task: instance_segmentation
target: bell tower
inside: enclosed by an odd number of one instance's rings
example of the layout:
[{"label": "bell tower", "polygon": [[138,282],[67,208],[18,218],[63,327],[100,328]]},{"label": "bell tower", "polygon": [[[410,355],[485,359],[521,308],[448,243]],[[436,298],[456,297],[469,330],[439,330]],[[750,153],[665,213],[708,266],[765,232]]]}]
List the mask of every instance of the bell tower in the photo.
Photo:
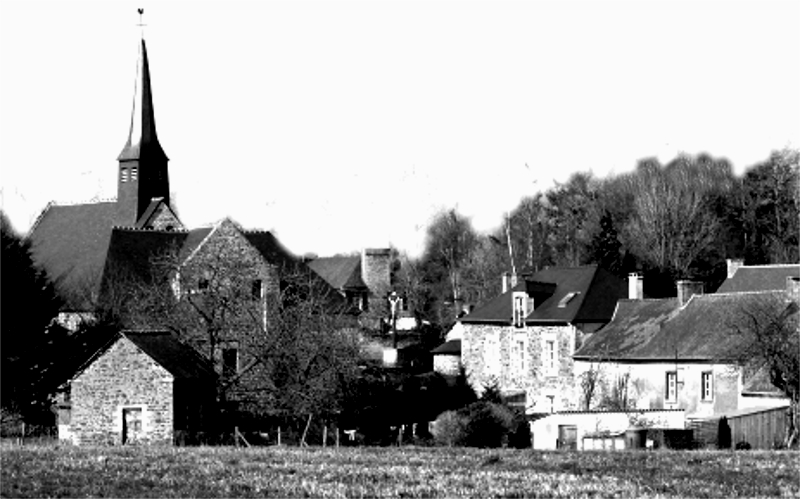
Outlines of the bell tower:
[{"label": "bell tower", "polygon": [[118,158],[118,187],[116,224],[120,226],[134,226],[147,209],[154,198],[162,198],[169,207],[170,203],[169,194],[168,159],[157,138],[146,44],[142,37],[138,55],[132,115],[129,135],[126,143]]}]

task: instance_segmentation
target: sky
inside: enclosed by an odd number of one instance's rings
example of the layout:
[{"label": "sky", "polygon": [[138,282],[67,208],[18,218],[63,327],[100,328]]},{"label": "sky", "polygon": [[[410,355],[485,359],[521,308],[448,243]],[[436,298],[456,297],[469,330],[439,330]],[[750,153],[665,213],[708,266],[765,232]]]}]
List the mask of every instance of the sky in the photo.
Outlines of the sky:
[{"label": "sky", "polygon": [[[142,30],[147,44],[159,140],[170,159],[171,188],[180,217],[188,228],[206,226],[228,216],[246,228],[272,230],[293,253],[323,256],[391,245],[415,257],[423,250],[426,228],[438,210],[454,208],[470,218],[477,231],[493,231],[522,198],[566,181],[572,173],[589,171],[599,178],[632,170],[640,158],[656,157],[665,164],[679,154],[706,153],[731,160],[737,173],[767,158],[773,150],[800,147],[800,2],[752,1],[364,2],[36,2],[0,1],[0,179],[2,208],[19,232],[26,232],[48,202],[75,203],[116,197],[116,159],[128,136],[138,45]],[[144,28],[138,27],[137,7],[144,7]]]}]

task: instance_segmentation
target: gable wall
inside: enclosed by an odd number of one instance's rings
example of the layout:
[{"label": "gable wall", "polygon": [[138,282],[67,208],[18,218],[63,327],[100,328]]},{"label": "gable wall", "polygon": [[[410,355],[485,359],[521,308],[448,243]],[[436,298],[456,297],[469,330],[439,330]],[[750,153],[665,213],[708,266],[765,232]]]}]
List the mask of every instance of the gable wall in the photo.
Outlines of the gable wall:
[{"label": "gable wall", "polygon": [[184,228],[182,224],[165,203],[161,203],[157,209],[151,221],[145,228],[157,230],[178,230]]},{"label": "gable wall", "polygon": [[[224,326],[217,336],[220,342],[236,342],[239,350],[239,367],[243,368],[253,362],[256,353],[261,352],[268,341],[265,331],[269,326],[269,309],[277,302],[279,291],[279,280],[276,266],[269,264],[232,223],[226,220],[221,223],[191,257],[181,271],[181,289],[187,292],[197,292],[198,280],[202,278],[217,276],[224,280],[210,283],[209,292],[219,288],[221,293],[238,301],[234,308],[234,313],[215,323]],[[208,329],[198,317],[197,326],[186,330],[189,341],[204,355],[210,355],[208,344]],[[257,385],[261,379],[258,368],[250,371],[242,378],[242,393],[247,392],[247,387]],[[261,300],[251,299],[251,284],[256,279],[261,280],[264,288]],[[216,357],[217,367],[221,372],[221,358]],[[212,304],[209,308],[219,310],[218,306]]]},{"label": "gable wall", "polygon": [[[496,381],[504,393],[517,393],[522,391],[526,392],[526,411],[531,412],[549,412],[550,401],[548,397],[552,397],[554,411],[577,409],[572,355],[575,347],[576,329],[570,325],[554,326],[527,326],[523,328],[495,325],[464,324],[462,344],[462,361],[468,374],[469,382],[478,393]],[[556,371],[550,372],[544,368],[544,352],[546,339],[553,339],[557,342],[558,354]],[[526,361],[524,371],[519,371],[518,360],[513,357],[515,352],[514,342],[520,339],[525,342],[525,355]],[[494,356],[490,353],[493,348],[499,348],[499,356]],[[498,347],[490,346],[494,341]]]},{"label": "gable wall", "polygon": [[72,407],[71,422],[74,443],[81,445],[122,444],[122,407],[131,406],[142,408],[144,439],[145,443],[171,444],[173,440],[173,376],[128,340],[123,337],[72,381],[71,390]]}]

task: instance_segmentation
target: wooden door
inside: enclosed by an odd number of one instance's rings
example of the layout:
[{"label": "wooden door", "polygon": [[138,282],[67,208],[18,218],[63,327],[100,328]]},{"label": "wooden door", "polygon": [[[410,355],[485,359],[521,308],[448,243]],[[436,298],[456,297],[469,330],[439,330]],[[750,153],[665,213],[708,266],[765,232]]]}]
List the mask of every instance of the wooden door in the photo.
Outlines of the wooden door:
[{"label": "wooden door", "polygon": [[560,449],[577,450],[577,425],[559,425],[559,434],[557,447]]}]

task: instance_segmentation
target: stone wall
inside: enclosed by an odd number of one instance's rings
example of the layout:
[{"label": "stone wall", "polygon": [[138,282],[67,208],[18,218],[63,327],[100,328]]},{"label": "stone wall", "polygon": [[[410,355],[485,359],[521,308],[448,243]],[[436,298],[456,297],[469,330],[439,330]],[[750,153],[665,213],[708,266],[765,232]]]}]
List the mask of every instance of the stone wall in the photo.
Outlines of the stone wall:
[{"label": "stone wall", "polygon": [[459,374],[461,364],[461,360],[460,356],[456,355],[436,354],[438,355],[433,355],[433,364],[435,372],[445,375],[454,376]]},{"label": "stone wall", "polygon": [[182,224],[165,202],[160,203],[147,228],[157,230],[180,230],[184,228]]},{"label": "stone wall", "polygon": [[[511,326],[464,324],[462,344],[462,359],[471,385],[479,393],[495,382],[504,394],[526,393],[526,412],[546,412],[577,409],[577,401],[572,358],[575,347],[576,329],[570,325],[556,326],[527,326],[521,329]],[[555,370],[546,369],[544,355],[547,341],[554,341],[558,349]],[[520,355],[519,344],[524,352],[524,359]]]},{"label": "stone wall", "polygon": [[173,376],[126,338],[120,338],[112,347],[99,357],[84,371],[72,381],[71,392],[72,407],[71,422],[71,431],[74,443],[81,445],[114,445],[122,443],[122,410],[127,407],[142,408],[142,443],[161,444],[172,444],[174,404],[173,391]]},{"label": "stone wall", "polygon": [[[214,335],[218,346],[235,346],[239,352],[239,368],[244,369],[255,360],[257,354],[263,352],[267,343],[270,318],[279,297],[279,278],[276,266],[267,262],[256,248],[251,245],[233,222],[224,219],[211,233],[185,263],[180,275],[181,289],[185,299],[191,299],[214,314]],[[187,328],[186,333],[191,344],[204,355],[213,357],[217,364],[218,373],[222,373],[220,352],[212,353],[209,346],[209,326],[198,317],[194,327]],[[240,398],[261,382],[262,374],[259,369],[250,369],[242,378],[239,389],[230,391],[234,396]],[[255,297],[253,285],[259,280],[261,284],[261,294]],[[206,281],[206,289],[200,289],[200,280]]]}]

